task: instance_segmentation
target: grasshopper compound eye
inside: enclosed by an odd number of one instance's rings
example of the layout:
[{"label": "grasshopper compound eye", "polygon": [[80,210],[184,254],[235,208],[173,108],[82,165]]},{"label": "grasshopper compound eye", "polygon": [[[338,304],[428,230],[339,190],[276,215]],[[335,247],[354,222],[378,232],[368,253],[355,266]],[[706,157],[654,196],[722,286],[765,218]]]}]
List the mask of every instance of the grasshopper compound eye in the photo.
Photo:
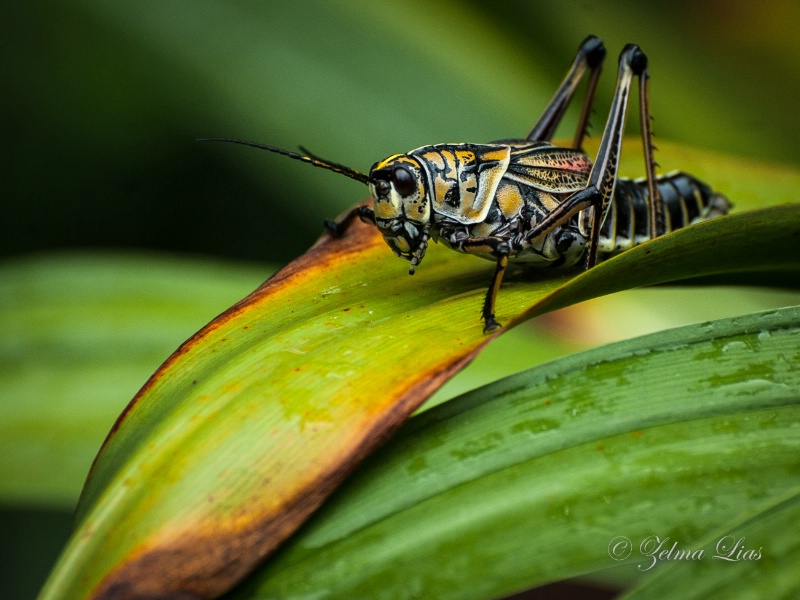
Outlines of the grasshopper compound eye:
[{"label": "grasshopper compound eye", "polygon": [[405,197],[412,195],[417,189],[416,180],[414,176],[406,167],[398,165],[394,167],[391,173],[391,180],[395,190],[402,196]]}]

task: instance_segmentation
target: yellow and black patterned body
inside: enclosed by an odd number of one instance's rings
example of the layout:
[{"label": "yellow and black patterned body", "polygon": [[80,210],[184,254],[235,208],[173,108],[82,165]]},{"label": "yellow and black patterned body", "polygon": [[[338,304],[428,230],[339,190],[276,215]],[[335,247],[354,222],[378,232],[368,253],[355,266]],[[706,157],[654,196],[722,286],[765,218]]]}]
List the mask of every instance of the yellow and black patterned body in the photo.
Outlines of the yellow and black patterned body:
[{"label": "yellow and black patterned body", "polygon": [[[480,239],[505,240],[509,245],[508,260],[545,268],[574,266],[583,259],[589,238],[590,216],[583,210],[552,230],[530,240],[526,235],[575,192],[586,188],[593,163],[584,153],[543,142],[506,140],[488,144],[441,144],[422,147],[405,154],[392,156],[374,165],[370,174],[376,224],[394,253],[417,264],[423,259],[429,237],[453,249],[496,261],[495,246],[475,244]],[[612,198],[601,227],[598,248],[599,258],[606,258],[650,239],[653,228],[649,222],[647,181],[618,178]],[[697,179],[680,172],[656,178],[666,210],[665,232],[726,213],[728,202]]]},{"label": "yellow and black patterned body", "polygon": [[[497,265],[481,311],[487,333],[499,327],[494,315],[495,302],[508,261],[521,262],[544,268],[570,267],[582,262],[586,270],[600,260],[681,227],[725,214],[729,208],[729,201],[692,176],[678,172],[656,177],[650,126],[648,60],[637,45],[628,44],[620,54],[618,76],[609,116],[593,162],[581,149],[605,52],[601,39],[591,35],[584,40],[564,80],[526,138],[483,144],[460,143],[424,146],[404,154],[396,154],[373,165],[368,175],[308,153],[302,154],[241,140],[228,140],[268,150],[345,175],[369,186],[374,208],[361,205],[336,222],[325,222],[333,235],[342,235],[355,218],[375,224],[395,254],[411,261],[410,274],[423,259],[429,239],[446,244],[450,248],[494,261]],[[616,176],[631,86],[634,78],[638,78],[640,124],[645,162],[645,179],[630,180]],[[556,147],[550,142],[580,82],[588,74],[586,94],[571,148]]]}]

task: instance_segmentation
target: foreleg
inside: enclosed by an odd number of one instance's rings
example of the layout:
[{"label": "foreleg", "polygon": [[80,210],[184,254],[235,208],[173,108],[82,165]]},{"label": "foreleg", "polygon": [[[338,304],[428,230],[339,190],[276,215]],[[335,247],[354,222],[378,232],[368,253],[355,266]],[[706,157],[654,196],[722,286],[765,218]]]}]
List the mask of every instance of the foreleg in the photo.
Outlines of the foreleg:
[{"label": "foreleg", "polygon": [[355,219],[358,218],[367,223],[376,224],[374,211],[367,206],[361,205],[351,210],[343,217],[337,221],[329,219],[324,221],[324,227],[335,237],[339,237],[344,234]]},{"label": "foreleg", "polygon": [[496,267],[482,306],[482,317],[484,321],[484,333],[491,333],[501,326],[495,318],[495,303],[507,264],[510,251],[510,246],[507,240],[495,237],[478,237],[465,240],[458,245],[458,249],[468,253],[479,254],[490,254],[496,258]]}]

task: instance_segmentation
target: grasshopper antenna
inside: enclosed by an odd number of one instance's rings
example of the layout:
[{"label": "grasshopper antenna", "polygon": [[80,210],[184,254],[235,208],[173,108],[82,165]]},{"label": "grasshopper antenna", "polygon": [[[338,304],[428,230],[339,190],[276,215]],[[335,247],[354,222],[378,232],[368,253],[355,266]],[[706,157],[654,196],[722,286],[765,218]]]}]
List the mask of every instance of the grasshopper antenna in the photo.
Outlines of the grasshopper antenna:
[{"label": "grasshopper antenna", "polygon": [[346,176],[367,185],[374,182],[369,176],[347,166],[324,159],[310,153],[307,149],[300,147],[301,151],[308,155],[302,154],[272,146],[262,144],[243,140],[228,138],[201,138],[196,140],[199,142],[225,142],[243,145],[272,152],[286,156],[290,158],[311,164],[313,166],[323,168]]}]

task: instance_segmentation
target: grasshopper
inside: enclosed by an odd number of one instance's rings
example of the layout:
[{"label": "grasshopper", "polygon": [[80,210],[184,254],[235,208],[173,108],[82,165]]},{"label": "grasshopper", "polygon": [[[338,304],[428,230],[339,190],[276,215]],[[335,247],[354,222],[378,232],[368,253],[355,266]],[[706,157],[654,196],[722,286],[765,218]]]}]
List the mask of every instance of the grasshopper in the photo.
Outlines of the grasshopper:
[{"label": "grasshopper", "polygon": [[[606,50],[601,39],[591,35],[582,42],[568,73],[536,124],[524,139],[504,140],[485,144],[449,143],[424,146],[403,154],[395,154],[374,164],[368,174],[319,157],[300,147],[302,154],[267,145],[225,138],[213,138],[268,150],[342,174],[369,186],[373,206],[357,206],[338,221],[324,222],[331,234],[339,237],[356,218],[376,226],[395,255],[410,261],[410,275],[424,258],[429,240],[440,242],[454,250],[494,261],[496,267],[482,306],[485,334],[500,328],[495,316],[495,302],[508,262],[525,263],[536,268],[567,268],[582,264],[584,269],[641,243],[690,224],[726,214],[731,206],[726,198],[692,176],[678,171],[656,177],[650,120],[648,59],[638,46],[629,43],[620,54],[617,82],[610,111],[594,162],[581,150]],[[646,177],[633,180],[616,176],[631,86],[634,78],[638,78],[640,118]],[[588,82],[576,133],[569,148],[555,146],[550,142],[581,81],[588,73]]]}]

